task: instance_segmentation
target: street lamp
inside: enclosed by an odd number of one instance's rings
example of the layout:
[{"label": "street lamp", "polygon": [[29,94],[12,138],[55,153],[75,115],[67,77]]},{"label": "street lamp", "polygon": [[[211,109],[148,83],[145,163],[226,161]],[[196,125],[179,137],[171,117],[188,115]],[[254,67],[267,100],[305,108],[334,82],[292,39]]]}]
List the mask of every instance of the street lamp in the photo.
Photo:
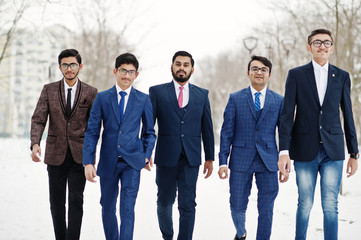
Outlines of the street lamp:
[{"label": "street lamp", "polygon": [[244,38],[243,41],[244,46],[249,52],[251,56],[253,50],[257,47],[258,41],[259,40],[255,37],[249,36],[251,37]]}]

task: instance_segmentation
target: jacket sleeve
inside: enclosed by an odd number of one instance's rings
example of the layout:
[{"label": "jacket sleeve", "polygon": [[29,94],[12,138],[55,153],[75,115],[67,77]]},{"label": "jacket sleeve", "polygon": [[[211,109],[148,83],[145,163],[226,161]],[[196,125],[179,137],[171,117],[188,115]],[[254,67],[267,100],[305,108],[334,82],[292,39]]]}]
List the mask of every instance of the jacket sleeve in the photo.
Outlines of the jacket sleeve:
[{"label": "jacket sleeve", "polygon": [[233,141],[235,125],[235,105],[233,100],[232,97],[230,97],[226,106],[224,113],[224,119],[221,130],[220,139],[220,143],[219,162],[219,166],[223,165],[227,165],[227,160],[229,156],[232,142]]},{"label": "jacket sleeve", "polygon": [[150,160],[155,143],[156,137],[154,127],[153,111],[152,104],[148,96],[147,95],[145,102],[144,113],[143,111],[142,120],[143,125],[142,128],[142,140],[145,152],[146,158]]},{"label": "jacket sleeve", "polygon": [[46,86],[44,86],[42,90],[41,94],[39,98],[35,109],[31,120],[31,128],[30,132],[31,140],[30,148],[32,151],[32,146],[35,144],[40,144],[41,139],[46,125],[49,113],[48,95]]},{"label": "jacket sleeve", "polygon": [[205,102],[203,111],[202,120],[202,136],[203,144],[205,155],[205,159],[208,160],[214,160],[214,140],[213,125],[211,115],[211,111],[210,104],[208,96],[208,90],[205,97]]}]

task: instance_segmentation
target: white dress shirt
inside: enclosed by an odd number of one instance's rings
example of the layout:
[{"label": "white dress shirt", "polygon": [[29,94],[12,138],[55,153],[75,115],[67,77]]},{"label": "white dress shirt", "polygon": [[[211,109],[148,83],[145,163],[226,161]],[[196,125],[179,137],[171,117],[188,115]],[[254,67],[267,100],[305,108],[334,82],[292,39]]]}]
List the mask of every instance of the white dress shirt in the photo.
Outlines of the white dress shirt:
[{"label": "white dress shirt", "polygon": [[129,97],[132,87],[131,85],[129,88],[128,88],[124,90],[123,90],[116,84],[115,83],[117,93],[118,105],[119,105],[121,98],[120,94],[118,93],[121,91],[123,91],[127,93],[124,98],[125,102],[124,100],[124,110],[123,114],[125,112]]},{"label": "white dress shirt", "polygon": [[329,65],[327,60],[327,63],[323,66],[319,65],[318,63],[313,60],[312,61],[316,82],[317,89],[318,95],[320,102],[321,107],[323,103],[323,102],[327,87],[328,75],[328,67]]},{"label": "white dress shirt", "polygon": [[[183,102],[182,107],[184,107],[188,104],[189,100],[189,86],[188,82],[182,87],[184,87],[183,92]],[[175,88],[175,91],[177,99],[178,99],[180,91],[180,89],[181,85],[174,80],[173,80]]]},{"label": "white dress shirt", "polygon": [[68,89],[70,88],[72,89],[71,94],[71,108],[73,108],[76,92],[77,89],[78,79],[77,79],[75,84],[71,87],[69,86],[65,80],[64,78],[63,82],[64,81],[65,98],[65,102],[67,102]]}]

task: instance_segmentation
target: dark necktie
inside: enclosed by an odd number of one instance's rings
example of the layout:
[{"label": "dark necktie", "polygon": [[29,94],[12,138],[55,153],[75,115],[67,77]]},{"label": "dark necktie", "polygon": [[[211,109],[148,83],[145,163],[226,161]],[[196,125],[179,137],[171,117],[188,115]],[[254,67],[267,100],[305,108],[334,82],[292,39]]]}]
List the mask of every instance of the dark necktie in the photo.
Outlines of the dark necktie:
[{"label": "dark necktie", "polygon": [[123,91],[120,91],[119,93],[121,97],[119,104],[120,120],[120,122],[122,122],[124,111],[125,97],[127,93]]},{"label": "dark necktie", "polygon": [[66,111],[66,117],[69,118],[71,114],[71,94],[72,88],[68,88],[67,98]]},{"label": "dark necktie", "polygon": [[261,93],[260,92],[256,92],[255,95],[255,110],[258,111],[259,111],[261,107],[260,104],[260,97]]}]

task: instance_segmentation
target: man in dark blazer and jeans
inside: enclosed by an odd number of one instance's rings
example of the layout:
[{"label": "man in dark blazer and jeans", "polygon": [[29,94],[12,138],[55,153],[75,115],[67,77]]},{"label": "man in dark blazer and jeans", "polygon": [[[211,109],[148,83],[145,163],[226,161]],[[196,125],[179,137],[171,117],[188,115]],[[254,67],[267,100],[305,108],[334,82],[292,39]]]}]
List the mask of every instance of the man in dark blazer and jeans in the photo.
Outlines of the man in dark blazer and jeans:
[{"label": "man in dark blazer and jeans", "polygon": [[155,156],[156,172],[156,181],[158,188],[157,211],[159,224],[163,239],[169,240],[173,238],[172,210],[178,189],[178,207],[180,214],[178,240],[190,240],[192,237],[195,219],[195,209],[196,185],[198,177],[199,167],[201,164],[201,144],[202,140],[206,159],[203,172],[208,178],[211,174],[213,169],[214,151],[214,139],[210,105],[208,97],[208,91],[189,83],[189,79],[194,70],[194,61],[190,53],[183,51],[179,51],[173,56],[171,70],[173,77],[173,81],[165,84],[154,86],[149,89],[150,98],[153,106],[153,117],[158,123],[158,137]]},{"label": "man in dark blazer and jeans", "polygon": [[[40,162],[41,151],[40,142],[48,119],[49,117],[49,126],[44,161],[47,165],[49,180],[50,203],[55,235],[56,240],[74,240],[79,239],[81,227],[83,211],[83,193],[85,185],[85,180],[84,169],[82,165],[82,151],[85,131],[93,102],[97,94],[97,89],[79,80],[77,76],[79,72],[82,68],[81,57],[77,50],[73,49],[66,49],[60,53],[58,58],[59,68],[65,78],[61,80],[44,86],[31,120],[31,140],[32,160],[35,162]],[[68,228],[66,225],[65,212],[66,194],[66,185],[68,185]]]},{"label": "man in dark blazer and jeans", "polygon": [[[298,190],[298,205],[296,217],[296,240],[306,239],[309,216],[313,203],[315,187],[318,173],[320,174],[321,199],[324,218],[324,239],[329,240],[338,239],[338,214],[337,201],[341,183],[343,164],[345,158],[344,143],[344,135],[350,156],[347,166],[346,172],[349,178],[357,171],[358,146],[352,111],[352,105],[350,97],[350,89],[351,81],[348,73],[327,62],[334,49],[333,40],[331,32],[325,29],[316,29],[309,35],[307,48],[314,58],[309,64],[299,67],[290,70],[287,78],[282,115],[281,113],[279,140],[280,149],[279,166],[281,183],[288,180],[290,168],[290,159],[294,160]],[[344,133],[342,129],[340,118],[340,108],[343,114]]]}]

